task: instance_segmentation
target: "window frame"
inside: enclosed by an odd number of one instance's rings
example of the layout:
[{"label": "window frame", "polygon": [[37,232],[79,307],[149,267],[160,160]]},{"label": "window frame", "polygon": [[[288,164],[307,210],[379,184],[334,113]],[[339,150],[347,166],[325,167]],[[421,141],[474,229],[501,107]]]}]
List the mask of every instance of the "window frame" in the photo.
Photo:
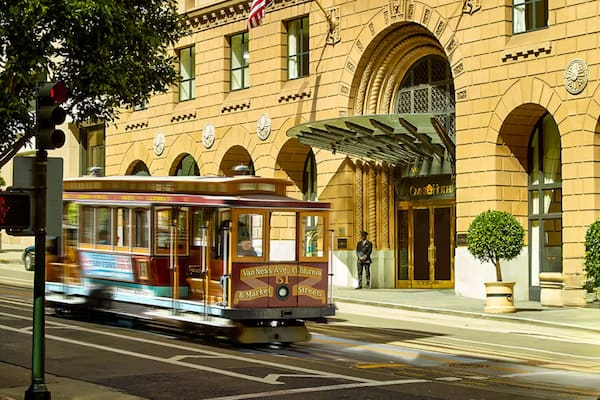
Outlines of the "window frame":
[{"label": "window frame", "polygon": [[[179,68],[179,102],[189,101],[195,99],[195,46],[193,45],[178,50]],[[181,72],[187,70],[189,76],[184,76]],[[183,54],[187,51],[190,53],[184,58]],[[183,66],[187,58],[188,65]],[[187,92],[188,96],[183,95]]]},{"label": "window frame", "polygon": [[[269,259],[269,229],[267,229],[269,222],[269,216],[267,210],[255,209],[233,209],[231,214],[232,222],[233,222],[231,230],[231,245],[230,245],[232,260],[235,262],[264,262]],[[238,255],[237,247],[240,242],[240,238],[239,219],[241,215],[260,215],[262,218],[261,236],[262,246],[262,254],[255,256],[244,256]]]},{"label": "window frame", "polygon": [[[548,0],[513,0],[512,5],[512,34],[520,34],[540,30],[548,27],[549,8],[549,4]],[[540,7],[543,14],[542,16],[538,16],[539,8]]]},{"label": "window frame", "polygon": [[[237,91],[249,88],[249,35],[248,30],[240,33],[229,36],[230,56],[230,91]],[[233,85],[239,78],[234,79],[234,75],[237,71],[240,73],[239,81],[240,79],[239,87]],[[241,38],[240,43],[241,48],[237,49],[235,47],[237,38]],[[237,59],[241,61],[240,65],[234,67],[234,60]]]},{"label": "window frame", "polygon": [[[309,76],[310,72],[310,51],[309,20],[308,14],[299,18],[288,20],[286,23],[287,39],[287,80],[293,80],[303,78]],[[295,24],[298,23],[298,31],[294,32]],[[292,68],[292,61],[296,62],[295,68]],[[293,43],[295,46],[295,50],[292,45]],[[292,35],[296,33],[295,38]],[[291,73],[295,71],[295,75]]]},{"label": "window frame", "polygon": [[[297,215],[298,220],[297,223],[297,243],[298,247],[297,249],[299,262],[303,263],[308,262],[324,262],[328,261],[329,255],[330,238],[329,237],[329,216],[327,211],[300,211]],[[305,226],[302,221],[306,218],[313,218],[316,217],[320,220],[318,225],[322,231],[322,238],[320,241],[322,245],[321,254],[319,255],[319,249],[316,249],[317,254],[313,255],[307,255],[305,240]]]}]

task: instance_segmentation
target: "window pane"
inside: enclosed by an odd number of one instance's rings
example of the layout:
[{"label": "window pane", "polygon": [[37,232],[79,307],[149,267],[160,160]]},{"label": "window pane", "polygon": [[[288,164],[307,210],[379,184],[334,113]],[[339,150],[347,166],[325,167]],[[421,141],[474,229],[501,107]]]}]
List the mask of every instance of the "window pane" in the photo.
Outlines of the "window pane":
[{"label": "window pane", "polygon": [[111,236],[112,238],[111,219],[111,209],[107,208],[97,208],[96,211],[96,244],[107,245],[112,243]]},{"label": "window pane", "polygon": [[520,33],[525,32],[526,28],[525,23],[525,0],[515,0],[513,3],[513,33]]},{"label": "window pane", "polygon": [[94,208],[87,206],[82,206],[81,219],[82,217],[82,230],[81,243],[87,243],[92,244],[94,241]]},{"label": "window pane", "polygon": [[149,248],[149,210],[145,209],[135,209],[134,212],[134,225],[133,227],[135,236],[133,246],[140,248]]},{"label": "window pane", "polygon": [[548,8],[547,1],[537,1],[535,4],[535,23],[533,27],[534,29],[541,28],[547,26],[548,14]]},{"label": "window pane", "polygon": [[325,238],[324,225],[324,221],[322,217],[316,216],[306,216],[302,218],[302,251],[304,257],[321,257],[325,256],[324,249]]},{"label": "window pane", "polygon": [[[187,210],[174,208],[162,208],[156,210],[156,217],[155,238],[156,248],[157,252],[165,253],[171,251],[177,243],[179,254],[183,254],[184,249],[187,253]],[[175,221],[175,226],[172,225]]]},{"label": "window pane", "polygon": [[240,68],[243,66],[242,39],[242,35],[236,35],[231,38],[231,63],[232,69]]},{"label": "window pane", "polygon": [[271,214],[270,232],[269,239],[270,237],[269,248],[270,253],[269,260],[272,261],[296,261],[296,213],[292,212],[275,212]]},{"label": "window pane", "polygon": [[189,85],[185,82],[181,82],[180,87],[179,96],[179,100],[182,101],[191,99],[192,97],[189,87]]},{"label": "window pane", "polygon": [[560,219],[543,220],[544,231],[543,258],[543,264],[541,267],[541,272],[562,272],[562,225]]},{"label": "window pane", "polygon": [[126,208],[118,208],[117,211],[117,246],[125,247],[129,247],[130,229],[130,210]]},{"label": "window pane", "polygon": [[298,60],[296,56],[291,56],[288,61],[288,79],[296,79],[299,77],[298,66]]},{"label": "window pane", "polygon": [[242,88],[243,77],[242,76],[242,70],[240,69],[238,70],[232,71],[231,76],[231,90],[237,90]]},{"label": "window pane", "polygon": [[553,213],[558,213],[562,212],[562,189],[553,189],[551,190],[543,190],[544,202],[544,214]]},{"label": "window pane", "polygon": [[551,183],[560,182],[561,178],[561,153],[560,136],[557,125],[552,117],[548,115],[544,118],[543,125],[543,150],[544,152],[543,161],[544,183]]},{"label": "window pane", "polygon": [[241,257],[247,256],[262,257],[263,255],[263,231],[264,233],[263,215],[257,214],[238,214],[237,228],[238,226],[237,238],[238,242],[237,247],[237,255]]},{"label": "window pane", "polygon": [[190,79],[194,76],[193,65],[192,53],[191,48],[187,48],[180,51],[180,74],[182,80],[186,80]]}]

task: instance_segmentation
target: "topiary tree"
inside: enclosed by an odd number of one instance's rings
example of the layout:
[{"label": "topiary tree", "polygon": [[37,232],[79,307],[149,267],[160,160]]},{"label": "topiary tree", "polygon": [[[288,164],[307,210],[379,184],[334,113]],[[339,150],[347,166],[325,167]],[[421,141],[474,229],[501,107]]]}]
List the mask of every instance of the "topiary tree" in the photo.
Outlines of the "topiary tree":
[{"label": "topiary tree", "polygon": [[466,240],[469,252],[476,258],[483,262],[493,262],[496,269],[496,277],[498,282],[502,281],[502,277],[500,264],[500,260],[509,260],[513,259],[519,255],[524,245],[524,229],[514,216],[507,212],[494,210],[487,210],[476,216],[469,227]]},{"label": "topiary tree", "polygon": [[585,252],[584,269],[586,273],[586,285],[591,285],[591,288],[600,287],[600,219],[591,224],[586,233],[585,240]]}]

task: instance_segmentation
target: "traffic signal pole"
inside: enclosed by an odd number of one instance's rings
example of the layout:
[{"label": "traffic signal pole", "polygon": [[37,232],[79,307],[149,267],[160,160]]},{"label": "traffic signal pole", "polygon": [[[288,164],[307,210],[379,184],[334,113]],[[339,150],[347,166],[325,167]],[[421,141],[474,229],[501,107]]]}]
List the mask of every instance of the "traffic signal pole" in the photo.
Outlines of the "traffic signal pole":
[{"label": "traffic signal pole", "polygon": [[55,128],[65,121],[66,113],[60,106],[68,97],[67,87],[61,83],[46,82],[39,87],[36,99],[36,155],[34,184],[35,188],[35,215],[34,224],[35,246],[35,262],[34,281],[32,353],[31,384],[25,393],[25,400],[51,400],[51,394],[45,383],[45,282],[46,260],[46,228],[47,217],[46,213],[47,193],[47,166],[48,162],[47,149],[55,149],[63,146],[65,139],[64,131]]},{"label": "traffic signal pole", "polygon": [[35,240],[35,269],[34,273],[33,314],[32,357],[31,384],[25,393],[25,400],[51,400],[51,394],[45,383],[45,277],[46,221],[47,150],[38,147],[36,154],[35,182],[35,220],[34,224]]}]

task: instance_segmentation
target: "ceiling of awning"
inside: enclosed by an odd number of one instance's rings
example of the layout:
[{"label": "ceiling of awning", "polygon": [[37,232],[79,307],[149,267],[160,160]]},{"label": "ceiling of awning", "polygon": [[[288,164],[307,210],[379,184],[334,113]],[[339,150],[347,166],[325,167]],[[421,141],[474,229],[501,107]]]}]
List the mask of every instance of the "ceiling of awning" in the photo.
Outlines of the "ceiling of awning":
[{"label": "ceiling of awning", "polygon": [[448,134],[438,119],[431,114],[386,114],[384,115],[365,115],[346,117],[342,117],[306,123],[295,126],[287,131],[287,136],[298,139],[302,143],[310,146],[369,160],[385,162],[398,166],[409,166],[423,164],[454,164],[455,154],[455,143],[453,138]]}]

